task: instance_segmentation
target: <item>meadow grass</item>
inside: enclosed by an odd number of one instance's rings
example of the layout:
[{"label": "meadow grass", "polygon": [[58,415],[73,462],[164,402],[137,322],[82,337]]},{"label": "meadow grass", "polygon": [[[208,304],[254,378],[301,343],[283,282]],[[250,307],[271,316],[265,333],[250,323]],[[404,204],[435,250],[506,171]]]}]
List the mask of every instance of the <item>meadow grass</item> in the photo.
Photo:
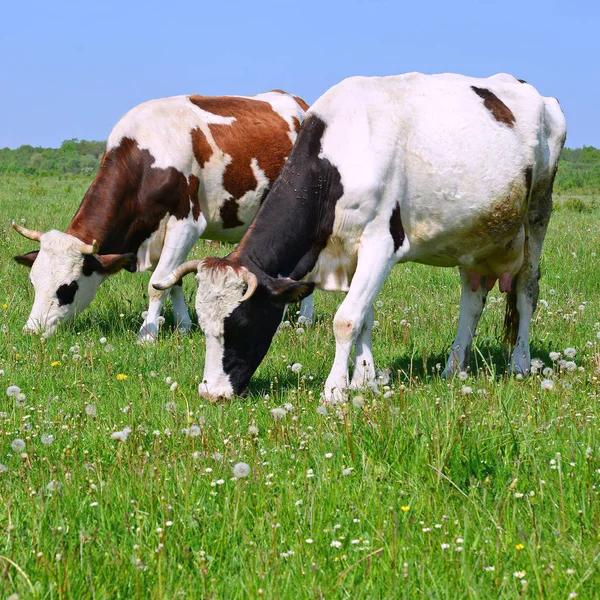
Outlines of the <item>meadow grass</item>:
[{"label": "meadow grass", "polygon": [[[504,301],[497,289],[491,294],[472,353],[472,374],[446,382],[439,377],[458,323],[459,278],[456,271],[409,264],[396,266],[377,300],[374,353],[381,379],[380,391],[353,395],[349,404],[319,409],[319,398],[334,355],[332,317],[342,295],[316,293],[316,324],[302,327],[292,307],[246,397],[215,405],[201,400],[196,391],[203,370],[204,338],[196,326],[188,337],[175,332],[170,307],[157,345],[140,347],[134,342],[147,304],[148,274],[119,274],[104,284],[89,309],[47,341],[20,334],[34,299],[26,270],[10,258],[37,246],[9,229],[13,217],[36,229],[65,229],[91,178],[49,178],[4,177],[0,182],[0,385],[0,595],[23,598],[447,598],[600,598],[600,447],[599,443],[600,311],[600,208],[594,198],[556,204],[542,260],[541,301],[532,323],[532,354],[552,370],[519,380],[506,375],[509,350],[501,344]],[[233,466],[242,461],[252,469],[246,478],[233,478]],[[191,310],[196,284],[190,276],[183,287]],[[17,385],[26,398],[6,396],[8,385]],[[202,242],[193,256],[216,252]],[[543,391],[541,380],[550,380],[554,389]]]}]

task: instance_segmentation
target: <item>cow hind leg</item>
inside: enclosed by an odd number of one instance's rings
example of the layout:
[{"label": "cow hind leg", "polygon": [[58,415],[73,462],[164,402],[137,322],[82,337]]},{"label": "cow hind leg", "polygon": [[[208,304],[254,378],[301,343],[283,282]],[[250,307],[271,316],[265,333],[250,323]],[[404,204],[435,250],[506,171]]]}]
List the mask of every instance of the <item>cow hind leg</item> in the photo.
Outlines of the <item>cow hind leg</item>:
[{"label": "cow hind leg", "polygon": [[177,221],[173,216],[168,224],[160,259],[151,277],[148,288],[150,301],[148,311],[138,335],[138,343],[153,343],[157,338],[159,327],[159,319],[164,302],[171,291],[173,299],[176,321],[185,329],[189,329],[191,322],[180,286],[175,286],[170,290],[158,290],[153,287],[153,283],[160,281],[167,277],[173,269],[183,263],[190,251],[201,235],[203,228],[199,228],[197,222],[186,219]]},{"label": "cow hind leg", "polygon": [[542,248],[551,212],[551,197],[549,193],[536,207],[533,217],[529,221],[528,240],[525,247],[525,254],[523,266],[517,275],[515,288],[516,294],[516,306],[518,318],[518,327],[515,346],[511,357],[510,370],[511,374],[519,374],[526,375],[530,373],[530,347],[529,336],[531,319],[536,308],[539,294],[539,286],[540,270],[539,266]]},{"label": "cow hind leg", "polygon": [[444,379],[452,377],[456,373],[467,369],[469,365],[469,359],[471,344],[487,298],[487,286],[486,279],[482,278],[476,291],[472,291],[471,277],[466,269],[460,268],[462,285],[461,294],[459,323],[456,337],[452,345],[451,351],[446,366],[441,375]]},{"label": "cow hind leg", "polygon": [[356,341],[356,352],[354,364],[354,369],[350,387],[353,389],[358,389],[370,387],[375,388],[376,386],[375,380],[376,376],[372,351],[372,329],[374,321],[374,310],[372,304],[367,311],[361,330]]},{"label": "cow hind leg", "polygon": [[[369,356],[372,364],[372,357],[370,351],[370,332],[372,325],[370,318],[373,303],[392,266],[395,262],[392,238],[377,239],[363,240],[361,249],[359,253],[357,267],[348,294],[340,306],[334,318],[334,332],[336,340],[336,351],[333,366],[326,381],[324,396],[326,401],[334,403],[345,399],[349,381],[348,364],[351,351],[360,334],[361,344],[358,350],[359,356],[365,358]],[[363,373],[370,370],[370,366]]]}]

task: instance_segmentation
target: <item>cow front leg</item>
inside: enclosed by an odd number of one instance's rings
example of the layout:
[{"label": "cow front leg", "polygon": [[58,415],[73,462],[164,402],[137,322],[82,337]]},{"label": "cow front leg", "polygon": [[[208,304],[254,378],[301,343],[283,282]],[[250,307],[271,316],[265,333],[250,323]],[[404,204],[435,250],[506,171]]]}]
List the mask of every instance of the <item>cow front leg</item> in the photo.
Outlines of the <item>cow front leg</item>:
[{"label": "cow front leg", "polygon": [[[372,356],[370,350],[370,339],[372,324],[372,304],[395,261],[392,237],[381,239],[378,235],[374,238],[361,240],[357,266],[348,294],[340,306],[334,318],[334,330],[336,341],[336,352],[332,369],[326,381],[324,395],[325,401],[335,403],[345,399],[349,382],[348,363],[352,347],[361,334],[361,344],[359,355],[366,359],[368,364],[372,365]],[[372,367],[368,366],[362,373],[363,377]]]},{"label": "cow front leg", "polygon": [[301,303],[300,310],[300,316],[306,320],[305,323],[312,324],[314,316],[314,294],[311,295],[303,299]]},{"label": "cow front leg", "polygon": [[158,290],[153,287],[153,283],[163,280],[170,274],[173,269],[183,263],[192,248],[198,240],[206,225],[204,218],[201,214],[199,222],[188,219],[179,220],[174,217],[170,218],[168,223],[160,259],[151,277],[148,288],[150,301],[148,311],[138,335],[138,343],[152,343],[156,341],[159,328],[159,320],[164,302],[169,293],[173,293],[175,315],[176,321],[189,329],[191,322],[180,285],[167,290]]},{"label": "cow front leg", "polygon": [[461,267],[460,272],[462,285],[461,294],[459,323],[457,333],[445,368],[441,375],[443,379],[452,377],[455,373],[465,370],[469,367],[469,359],[472,340],[485,305],[487,294],[487,278],[481,278],[474,292],[473,288],[473,280],[469,272]]}]

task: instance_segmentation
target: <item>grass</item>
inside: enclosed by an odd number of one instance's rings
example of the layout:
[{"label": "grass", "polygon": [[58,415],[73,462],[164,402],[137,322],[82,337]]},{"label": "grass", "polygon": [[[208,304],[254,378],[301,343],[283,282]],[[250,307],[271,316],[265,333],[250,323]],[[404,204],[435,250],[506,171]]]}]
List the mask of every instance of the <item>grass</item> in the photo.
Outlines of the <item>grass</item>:
[{"label": "grass", "polygon": [[[373,350],[384,381],[379,394],[366,394],[347,405],[317,411],[319,396],[333,358],[332,318],[341,295],[319,293],[316,297],[317,322],[312,328],[299,327],[293,309],[252,382],[249,396],[218,405],[207,404],[197,396],[197,381],[202,375],[204,339],[197,327],[188,338],[174,332],[171,310],[156,346],[138,347],[135,341],[147,300],[148,275],[120,274],[104,284],[91,308],[46,342],[20,334],[34,299],[26,271],[9,258],[36,246],[10,230],[10,220],[24,218],[33,229],[65,228],[90,179],[5,177],[0,183],[0,296],[2,395],[0,406],[0,509],[0,595],[24,598],[385,598],[425,596],[439,598],[598,598],[600,554],[599,336],[600,210],[595,200],[561,203],[552,220],[543,257],[542,300],[532,325],[532,353],[555,371],[519,380],[505,376],[509,350],[500,344],[504,305],[496,290],[486,308],[472,355],[473,374],[466,380],[441,381],[436,373],[445,360],[457,326],[459,289],[456,272],[410,264],[396,267],[380,294]],[[574,372],[553,364],[549,353],[569,347],[576,349]],[[240,461],[252,468],[249,477],[235,480],[231,468]],[[3,393],[9,385],[17,385],[27,397],[21,401]],[[132,430],[123,443],[110,437],[127,426]],[[191,308],[194,283],[190,277],[184,287]],[[541,379],[552,379],[554,390],[542,391]],[[286,414],[276,419],[271,410],[283,406]],[[10,447],[16,438],[24,441],[25,449]],[[215,252],[204,244],[194,254]],[[290,370],[293,362],[303,365],[299,374]]]}]

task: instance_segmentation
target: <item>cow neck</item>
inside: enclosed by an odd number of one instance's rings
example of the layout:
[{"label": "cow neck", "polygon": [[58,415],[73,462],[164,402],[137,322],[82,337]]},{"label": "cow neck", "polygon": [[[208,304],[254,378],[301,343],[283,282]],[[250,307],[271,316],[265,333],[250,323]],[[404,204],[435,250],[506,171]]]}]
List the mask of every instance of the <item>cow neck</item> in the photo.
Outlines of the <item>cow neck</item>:
[{"label": "cow neck", "polygon": [[297,280],[304,278],[313,268],[333,229],[336,202],[344,194],[339,171],[329,160],[320,156],[322,138],[326,128],[324,121],[312,114],[304,123],[292,152],[280,175],[238,247],[229,257],[251,268],[253,264],[271,277],[288,276]]},{"label": "cow neck", "polygon": [[[66,231],[66,233],[71,235],[86,243],[91,243],[94,239],[98,242],[100,253],[115,252],[121,252],[121,248],[116,248],[114,243],[110,244],[112,248],[108,249],[109,241],[114,235],[114,223],[109,222],[108,214],[114,214],[118,208],[117,204],[119,199],[114,194],[106,193],[107,178],[103,176],[102,170],[104,166],[104,161],[99,172],[87,191],[78,209]],[[104,219],[99,217],[105,215]]]}]

